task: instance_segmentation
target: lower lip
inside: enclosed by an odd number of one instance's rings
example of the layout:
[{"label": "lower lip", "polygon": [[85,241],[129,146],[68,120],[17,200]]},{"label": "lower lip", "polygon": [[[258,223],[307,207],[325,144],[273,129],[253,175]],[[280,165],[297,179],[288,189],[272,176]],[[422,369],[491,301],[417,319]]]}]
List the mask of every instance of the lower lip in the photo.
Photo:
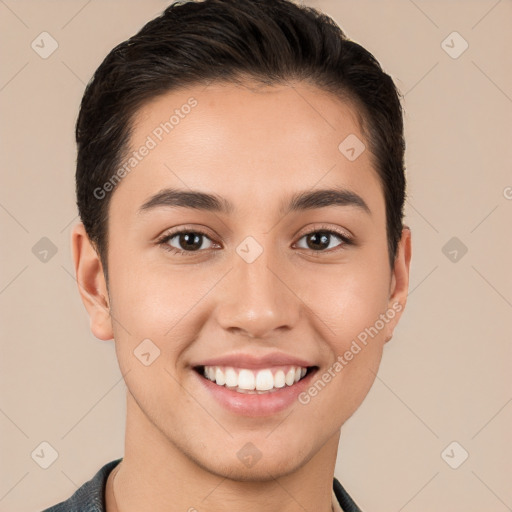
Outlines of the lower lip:
[{"label": "lower lip", "polygon": [[310,371],[306,376],[296,383],[291,386],[287,386],[271,392],[259,394],[257,393],[241,393],[216,384],[202,376],[194,370],[193,371],[202,384],[223,407],[230,411],[239,415],[254,417],[273,415],[286,409],[297,400],[298,395],[308,387],[312,376],[316,373],[317,369]]}]

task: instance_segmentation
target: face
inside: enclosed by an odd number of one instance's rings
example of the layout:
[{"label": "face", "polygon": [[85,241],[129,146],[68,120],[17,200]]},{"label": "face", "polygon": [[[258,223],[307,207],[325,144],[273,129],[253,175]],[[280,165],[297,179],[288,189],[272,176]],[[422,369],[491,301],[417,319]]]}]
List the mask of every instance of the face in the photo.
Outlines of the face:
[{"label": "face", "polygon": [[[394,270],[388,264],[384,195],[368,149],[360,152],[364,137],[352,106],[308,84],[254,88],[221,83],[160,95],[136,114],[129,157],[134,157],[113,193],[109,209],[109,317],[99,309],[90,321],[94,334],[103,339],[114,338],[118,360],[136,413],[127,422],[139,422],[139,428],[158,432],[159,439],[210,473],[243,479],[263,479],[288,474],[312,459],[360,405],[374,381],[385,343],[390,337],[405,304],[409,258],[409,238],[403,236]],[[180,196],[178,192],[209,194],[215,198]],[[247,456],[259,461],[246,465]],[[319,194],[330,189],[337,193]]]}]

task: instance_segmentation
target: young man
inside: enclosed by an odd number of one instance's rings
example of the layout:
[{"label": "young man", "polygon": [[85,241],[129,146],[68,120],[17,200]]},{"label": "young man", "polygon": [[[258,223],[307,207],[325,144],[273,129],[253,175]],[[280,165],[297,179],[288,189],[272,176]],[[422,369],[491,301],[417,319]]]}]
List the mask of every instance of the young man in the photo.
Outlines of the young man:
[{"label": "young man", "polygon": [[78,207],[82,222],[73,229],[72,244],[78,285],[96,338],[114,341],[118,360],[127,388],[127,416],[124,458],[107,463],[67,501],[46,510],[54,512],[301,511],[322,512],[360,510],[340,483],[333,478],[341,427],[361,404],[375,380],[385,343],[390,340],[406,302],[411,251],[410,230],[402,225],[405,190],[402,112],[396,87],[371,54],[347,38],[329,17],[285,0],[210,0],[176,3],[108,55],[85,90],[77,126],[78,159],[76,176]]}]

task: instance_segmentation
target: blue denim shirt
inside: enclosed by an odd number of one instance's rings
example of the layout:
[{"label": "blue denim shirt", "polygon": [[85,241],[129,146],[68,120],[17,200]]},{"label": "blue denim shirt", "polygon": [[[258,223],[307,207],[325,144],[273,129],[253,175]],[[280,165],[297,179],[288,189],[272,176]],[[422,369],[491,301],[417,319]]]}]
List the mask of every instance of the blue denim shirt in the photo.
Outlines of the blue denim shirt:
[{"label": "blue denim shirt", "polygon": [[[44,510],[43,512],[105,512],[105,489],[108,476],[115,467],[123,458],[119,458],[106,464],[97,472],[93,478],[85,483],[67,500]],[[333,491],[343,511],[344,512],[361,512],[360,508],[356,505],[338,480],[334,477],[333,484]]]}]

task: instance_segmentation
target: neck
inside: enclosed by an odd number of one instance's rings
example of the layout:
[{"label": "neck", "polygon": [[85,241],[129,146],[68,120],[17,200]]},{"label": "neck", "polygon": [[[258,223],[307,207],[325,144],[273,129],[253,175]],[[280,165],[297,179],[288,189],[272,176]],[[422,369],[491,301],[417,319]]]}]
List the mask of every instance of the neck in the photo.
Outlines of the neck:
[{"label": "neck", "polygon": [[[332,494],[332,482],[339,438],[339,431],[329,439],[313,457],[295,471],[275,478],[271,474],[257,481],[240,481],[210,471],[193,461],[180,450],[148,419],[128,391],[127,396],[127,416],[124,458],[111,474],[107,483],[106,496],[107,512],[156,512],[199,511],[220,512],[228,510],[243,510],[247,512],[302,512],[307,509],[322,512],[331,512]],[[115,477],[115,486],[111,485]]]}]

